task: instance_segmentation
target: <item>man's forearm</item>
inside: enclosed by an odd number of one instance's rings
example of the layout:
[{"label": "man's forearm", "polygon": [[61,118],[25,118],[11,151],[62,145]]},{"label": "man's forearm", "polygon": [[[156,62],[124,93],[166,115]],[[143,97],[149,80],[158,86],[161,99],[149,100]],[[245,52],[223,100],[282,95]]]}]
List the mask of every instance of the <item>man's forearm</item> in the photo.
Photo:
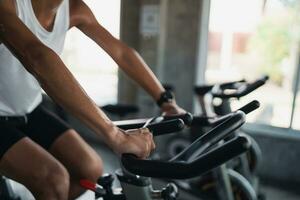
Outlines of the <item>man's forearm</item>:
[{"label": "man's forearm", "polygon": [[148,66],[140,56],[137,52],[132,49],[128,48],[118,63],[121,69],[129,76],[147,91],[153,98],[155,100],[159,99],[160,96],[164,89],[160,82]]},{"label": "man's forearm", "polygon": [[8,7],[7,4],[0,4],[0,11],[1,15],[0,20],[0,39],[10,51],[23,65],[27,70],[37,78],[45,91],[59,104],[78,118],[97,133],[103,136],[108,142],[114,131],[109,131],[115,129],[112,123],[100,109],[91,101],[55,52],[43,44],[24,24],[17,16],[15,12]]},{"label": "man's forearm", "polygon": [[31,65],[28,70],[37,78],[42,87],[51,98],[80,120],[83,122],[98,134],[102,136],[108,142],[112,137],[114,126],[108,118],[87,95],[81,87],[73,76],[65,66],[61,60],[52,50],[48,49],[43,49],[40,51],[47,51],[45,52],[40,52],[41,55],[34,56],[34,53],[32,53],[33,57],[28,60],[34,60],[33,62],[29,62]]}]

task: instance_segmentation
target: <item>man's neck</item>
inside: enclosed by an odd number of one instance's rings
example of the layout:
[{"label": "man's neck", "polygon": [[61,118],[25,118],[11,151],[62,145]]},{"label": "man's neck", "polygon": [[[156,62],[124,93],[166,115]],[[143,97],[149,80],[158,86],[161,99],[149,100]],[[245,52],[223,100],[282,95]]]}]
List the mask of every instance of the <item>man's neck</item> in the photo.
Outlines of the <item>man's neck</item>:
[{"label": "man's neck", "polygon": [[33,7],[36,15],[38,16],[51,15],[55,15],[57,10],[59,6],[63,0],[31,0],[32,4]]},{"label": "man's neck", "polygon": [[34,11],[37,18],[39,19],[40,23],[48,29],[51,29],[52,25],[53,25],[57,10],[63,0],[31,0],[33,8]]}]

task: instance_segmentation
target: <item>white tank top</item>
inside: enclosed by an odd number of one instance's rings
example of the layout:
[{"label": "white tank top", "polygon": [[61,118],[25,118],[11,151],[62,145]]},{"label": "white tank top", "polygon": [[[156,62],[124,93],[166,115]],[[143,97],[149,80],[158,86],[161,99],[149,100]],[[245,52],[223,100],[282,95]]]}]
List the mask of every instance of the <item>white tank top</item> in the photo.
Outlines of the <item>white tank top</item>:
[{"label": "white tank top", "polygon": [[[29,113],[35,109],[42,101],[42,90],[38,82],[31,74],[27,72],[23,66],[10,52],[3,44],[0,47],[0,116],[17,116]],[[30,0],[16,0],[16,8],[18,16],[25,25],[38,37],[41,42],[53,50],[59,55],[62,53],[65,37],[69,27],[69,0],[63,0],[57,12],[52,32],[48,31],[41,25],[36,17]]]}]

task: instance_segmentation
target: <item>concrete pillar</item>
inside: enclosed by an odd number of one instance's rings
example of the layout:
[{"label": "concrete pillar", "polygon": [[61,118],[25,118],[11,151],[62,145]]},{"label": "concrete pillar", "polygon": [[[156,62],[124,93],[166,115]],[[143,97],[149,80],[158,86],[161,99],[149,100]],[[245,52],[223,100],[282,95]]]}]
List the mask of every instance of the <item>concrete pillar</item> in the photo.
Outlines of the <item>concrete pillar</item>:
[{"label": "concrete pillar", "polygon": [[171,84],[175,86],[178,104],[181,105],[188,110],[192,111],[193,107],[193,89],[195,82],[195,76],[197,69],[198,40],[199,36],[199,23],[201,7],[201,1],[197,0],[168,0],[168,3],[164,5],[167,12],[165,26],[164,30],[160,30],[164,33],[165,38],[161,38],[161,40],[164,44],[164,54],[159,55],[164,57],[158,60],[161,60],[159,66],[162,67],[163,75],[162,79],[164,83]]},{"label": "concrete pillar", "polygon": [[[198,63],[199,45],[198,46],[200,27],[200,18],[203,1],[195,0],[142,0],[138,1],[130,0],[125,0],[122,6],[122,21],[121,39],[138,51],[160,80],[162,83],[166,83],[174,85],[176,90],[176,98],[179,104],[188,110],[193,111],[193,87],[196,82],[197,67]],[[157,114],[158,110],[153,101],[147,94],[140,89],[137,89],[125,80],[121,74],[119,88],[119,100],[124,102],[124,100],[134,102],[140,105],[142,109],[141,115],[146,116],[151,116]],[[159,6],[159,29],[157,34],[153,34],[148,36],[143,34],[143,25],[141,21],[143,14],[144,8],[150,5],[154,5]]]},{"label": "concrete pillar", "polygon": [[[131,47],[139,51],[139,30],[140,8],[140,1],[138,0],[128,0],[124,1],[121,1],[121,29],[120,36],[121,40],[127,44]],[[135,103],[136,101],[136,85],[131,81],[128,78],[121,70],[119,70],[119,74],[118,95],[118,102],[123,103]]]}]

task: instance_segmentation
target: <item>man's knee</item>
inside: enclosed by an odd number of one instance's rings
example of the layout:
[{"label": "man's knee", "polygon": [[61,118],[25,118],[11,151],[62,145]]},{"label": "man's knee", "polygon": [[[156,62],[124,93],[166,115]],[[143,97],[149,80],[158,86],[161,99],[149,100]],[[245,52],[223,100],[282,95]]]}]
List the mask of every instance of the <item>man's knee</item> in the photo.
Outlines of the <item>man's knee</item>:
[{"label": "man's knee", "polygon": [[40,171],[32,172],[32,178],[29,184],[29,188],[38,199],[51,199],[64,200],[68,199],[69,187],[70,183],[70,179],[69,175],[67,171],[61,164],[57,163],[51,166],[47,166],[41,167]]},{"label": "man's knee", "polygon": [[85,163],[81,163],[84,165],[80,167],[82,168],[81,169],[79,173],[79,178],[82,179],[86,179],[97,182],[96,181],[102,176],[104,170],[103,167],[103,163],[100,157],[98,157],[90,160]]}]

